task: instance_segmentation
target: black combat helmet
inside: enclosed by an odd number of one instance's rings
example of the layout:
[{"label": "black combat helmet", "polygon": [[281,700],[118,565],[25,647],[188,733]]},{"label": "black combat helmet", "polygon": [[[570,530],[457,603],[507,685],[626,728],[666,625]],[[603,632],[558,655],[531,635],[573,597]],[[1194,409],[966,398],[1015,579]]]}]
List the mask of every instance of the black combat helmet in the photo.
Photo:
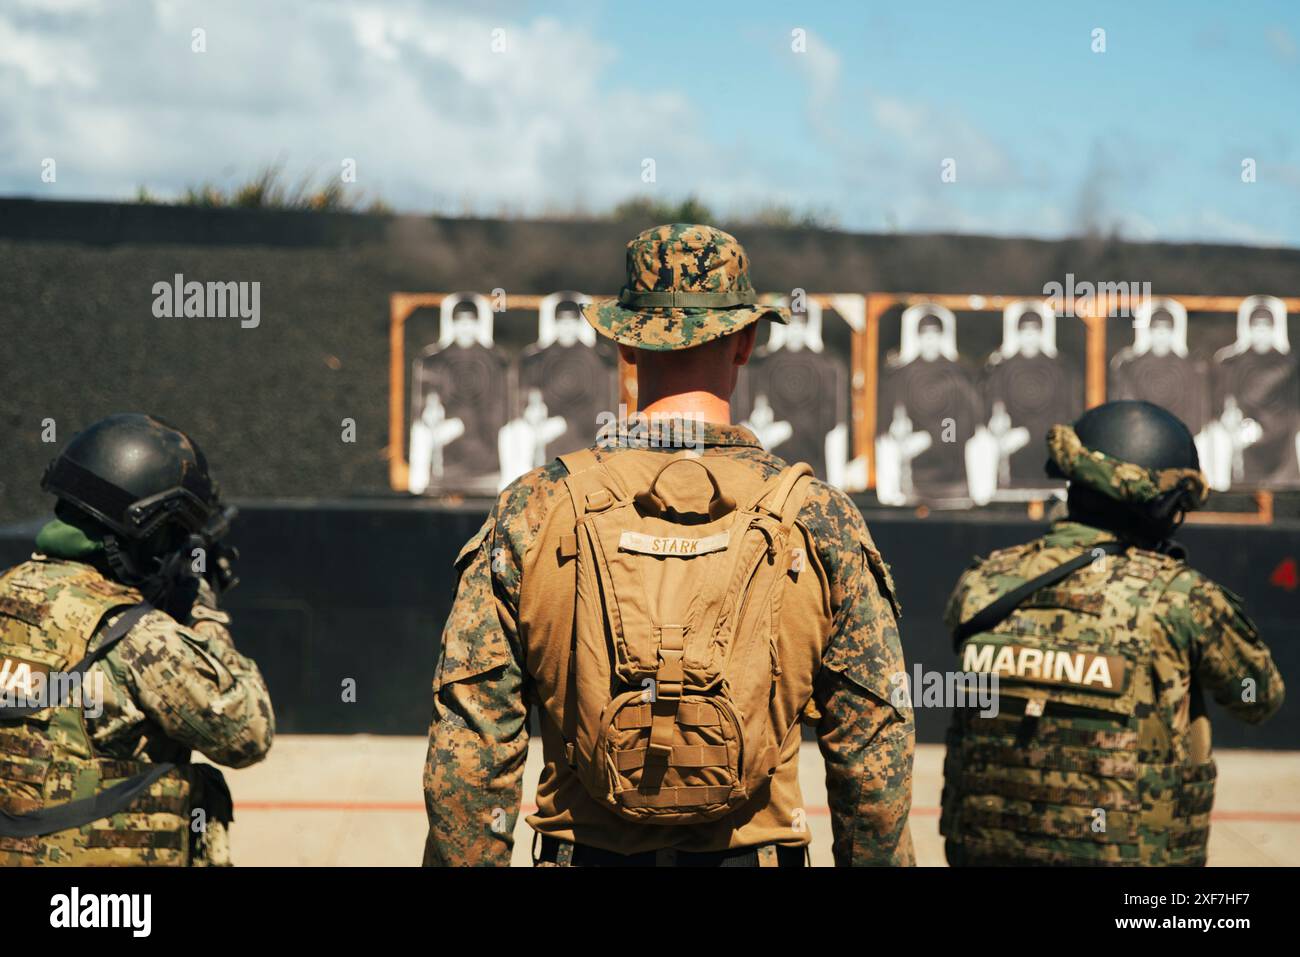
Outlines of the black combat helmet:
[{"label": "black combat helmet", "polygon": [[76,435],[46,469],[41,488],[96,519],[112,532],[131,542],[144,542],[165,526],[174,525],[191,534],[202,531],[218,508],[219,493],[200,448],[185,434],[153,417],[134,413],[109,415]]},{"label": "black combat helmet", "polygon": [[1177,476],[1177,482],[1164,489],[1149,481],[1140,493],[1118,494],[1116,472],[1106,469],[1072,470],[1075,474],[1066,475],[1055,456],[1046,464],[1049,477],[1070,479],[1068,505],[1071,518],[1111,530],[1150,548],[1173,534],[1187,512],[1199,507],[1204,498],[1204,477],[1199,475],[1200,463],[1194,439],[1186,425],[1168,410],[1146,401],[1111,401],[1088,411],[1073,424],[1073,432],[1085,450],[1101,453],[1118,462],[1137,466],[1152,476],[1161,474]]},{"label": "black combat helmet", "polygon": [[[1075,422],[1073,427],[1081,442],[1088,448],[1153,471],[1182,468],[1199,469],[1199,458],[1192,434],[1185,424],[1166,409],[1145,401],[1124,400],[1109,402],[1089,410]],[[1051,475],[1055,463],[1048,467]],[[1054,477],[1063,477],[1058,471]]]}]

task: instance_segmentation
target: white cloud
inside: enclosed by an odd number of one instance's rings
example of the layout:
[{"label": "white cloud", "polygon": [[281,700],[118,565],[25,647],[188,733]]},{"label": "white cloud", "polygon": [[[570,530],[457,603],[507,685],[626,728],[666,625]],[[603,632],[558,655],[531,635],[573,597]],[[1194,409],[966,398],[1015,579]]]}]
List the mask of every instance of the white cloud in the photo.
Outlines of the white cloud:
[{"label": "white cloud", "polygon": [[[0,78],[10,71],[16,73],[18,83],[33,92],[64,85],[79,88],[89,88],[95,83],[95,72],[85,60],[84,45],[76,39],[67,39],[20,27],[0,16]],[[13,109],[15,105],[11,104],[7,109]]]},{"label": "white cloud", "polygon": [[[580,21],[558,22],[511,1],[471,7],[427,0],[360,0],[349,4],[170,0],[125,4],[86,0],[19,0],[0,11],[0,192],[53,197],[126,198],[142,185],[165,197],[208,180],[229,186],[280,160],[291,177],[336,175],[345,157],[357,161],[357,189],[406,211],[541,214],[554,209],[602,210],[632,195],[651,193],[671,200],[694,194],[723,215],[776,202],[801,210],[828,210],[846,227],[1053,236],[1117,225],[1129,235],[1250,240],[1250,227],[1207,212],[1192,216],[1151,199],[1142,150],[1097,151],[1090,157],[1043,146],[1032,126],[987,130],[951,101],[918,98],[909,86],[854,80],[856,60],[821,36],[809,34],[807,53],[794,54],[784,36],[766,40],[773,70],[787,69],[804,104],[802,117],[745,104],[760,120],[737,132],[713,111],[730,109],[702,84],[631,84],[623,79],[643,49],[620,50]],[[58,182],[41,182],[41,161],[48,156],[58,161]],[[957,183],[941,183],[940,163],[957,160]],[[1275,161],[1273,176],[1295,184],[1295,166]],[[642,183],[642,161],[656,161],[657,183]],[[207,53],[190,52],[195,28],[206,33]],[[505,52],[492,52],[493,30],[504,30]]]},{"label": "white cloud", "polygon": [[[164,196],[205,180],[236,181],[281,158],[292,175],[336,172],[345,156],[358,160],[358,188],[382,196],[399,209],[537,212],[549,204],[579,201],[597,209],[653,188],[675,198],[693,191],[725,197],[755,185],[753,177],[728,169],[687,96],[670,90],[649,96],[621,88],[608,76],[617,52],[584,29],[510,13],[468,13],[409,1],[358,5],[235,3],[215,6],[159,0],[153,7],[82,8],[74,25],[20,12],[0,20],[0,83],[9,134],[0,134],[0,187],[9,192],[122,198],[143,184]],[[38,176],[41,157],[59,159],[59,183],[44,188]],[[658,185],[641,183],[641,161],[648,156],[658,164]],[[206,30],[207,53],[190,52],[191,29]],[[492,52],[493,29],[505,30],[506,52]]]}]

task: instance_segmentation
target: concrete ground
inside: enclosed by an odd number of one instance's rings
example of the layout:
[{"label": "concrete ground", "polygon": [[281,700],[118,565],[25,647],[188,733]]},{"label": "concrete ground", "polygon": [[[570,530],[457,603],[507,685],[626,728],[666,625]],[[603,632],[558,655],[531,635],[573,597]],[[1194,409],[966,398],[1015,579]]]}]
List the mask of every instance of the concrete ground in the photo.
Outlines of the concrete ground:
[{"label": "concrete ground", "polygon": [[[231,833],[235,863],[248,866],[283,865],[296,866],[419,865],[427,826],[420,787],[426,741],[421,737],[347,736],[279,736],[267,761],[253,768],[225,772],[235,799],[237,820]],[[1300,865],[1300,752],[1218,751],[1219,778],[1209,851],[1211,866]],[[937,745],[921,745],[916,756],[911,827],[920,865],[945,865],[938,823],[943,748]],[[803,744],[801,774],[812,834],[812,858],[814,865],[830,866],[830,829],[821,759],[814,744]],[[525,774],[525,809],[530,809],[540,768],[540,746],[531,748]],[[520,816],[516,833],[515,866],[528,866],[532,832]]]}]

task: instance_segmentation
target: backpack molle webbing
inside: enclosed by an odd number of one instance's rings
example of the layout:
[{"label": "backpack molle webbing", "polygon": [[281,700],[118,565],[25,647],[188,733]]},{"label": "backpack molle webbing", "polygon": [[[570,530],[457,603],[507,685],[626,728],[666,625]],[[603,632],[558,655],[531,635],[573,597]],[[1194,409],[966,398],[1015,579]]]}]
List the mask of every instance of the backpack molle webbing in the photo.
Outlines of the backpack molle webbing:
[{"label": "backpack molle webbing", "polygon": [[[704,457],[687,452],[665,454],[630,449],[599,462],[591,450],[560,457],[569,471],[568,484],[577,520],[574,536],[561,537],[560,557],[578,557],[574,651],[570,663],[571,690],[565,733],[572,761],[590,792],[621,816],[663,823],[694,823],[722,816],[754,793],[775,772],[782,736],[775,731],[767,707],[777,670],[772,649],[781,582],[803,567],[802,551],[791,546],[795,520],[812,479],[807,464],[792,465],[767,481],[736,471],[729,495]],[[661,488],[666,472],[688,465],[705,473],[711,490],[706,521],[703,513],[678,511]],[[645,490],[628,495],[633,466],[623,467],[629,455],[654,457],[637,463],[658,468]],[[736,701],[764,702],[743,714]]]}]

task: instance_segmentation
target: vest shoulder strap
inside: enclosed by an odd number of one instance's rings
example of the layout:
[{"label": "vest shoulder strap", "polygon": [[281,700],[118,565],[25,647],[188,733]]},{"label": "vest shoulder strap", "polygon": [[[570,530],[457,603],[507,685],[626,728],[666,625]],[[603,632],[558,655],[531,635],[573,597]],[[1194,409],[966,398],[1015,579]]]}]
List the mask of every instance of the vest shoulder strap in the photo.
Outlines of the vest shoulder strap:
[{"label": "vest shoulder strap", "polygon": [[[121,812],[156,781],[174,769],[175,763],[163,762],[151,766],[146,770],[90,797],[19,814],[0,811],[0,836],[19,839],[42,836],[82,826]],[[124,638],[141,618],[154,608],[147,603],[142,602],[130,607],[105,629],[98,642],[69,672],[84,680],[86,672]],[[65,703],[61,701],[39,706],[8,707],[0,704],[0,720],[10,720],[28,716],[50,707],[62,707]]]},{"label": "vest shoulder strap", "polygon": [[[118,642],[124,638],[139,620],[153,608],[149,603],[142,602],[129,608],[105,630],[95,648],[87,652],[82,659],[68,670],[68,676],[76,675],[83,681],[89,668],[106,655]],[[51,707],[61,707],[64,703],[60,701],[34,706],[10,706],[0,703],[0,720],[18,719],[32,715]],[[108,608],[101,617],[100,621],[114,609]]]},{"label": "vest shoulder strap", "polygon": [[1121,553],[1127,549],[1127,542],[1109,541],[1090,547],[1080,555],[1032,579],[1004,594],[958,625],[953,632],[954,649],[959,648],[963,642],[973,635],[989,631],[1012,614],[1028,597],[1040,589],[1064,579],[1074,572],[1095,560],[1095,553],[1099,551],[1112,555]]}]

